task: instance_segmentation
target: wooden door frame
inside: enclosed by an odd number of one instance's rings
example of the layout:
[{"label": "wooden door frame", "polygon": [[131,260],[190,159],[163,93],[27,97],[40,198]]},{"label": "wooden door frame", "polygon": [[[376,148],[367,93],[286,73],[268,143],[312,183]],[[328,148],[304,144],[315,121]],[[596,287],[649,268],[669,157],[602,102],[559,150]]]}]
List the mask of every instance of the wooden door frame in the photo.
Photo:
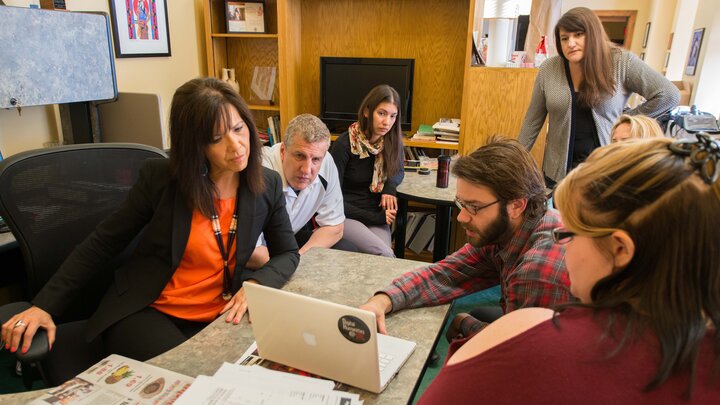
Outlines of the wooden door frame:
[{"label": "wooden door frame", "polygon": [[634,29],[637,17],[637,10],[592,10],[599,17],[601,21],[608,22],[623,22],[627,21],[627,25],[624,46],[625,49],[630,50],[634,33]]}]

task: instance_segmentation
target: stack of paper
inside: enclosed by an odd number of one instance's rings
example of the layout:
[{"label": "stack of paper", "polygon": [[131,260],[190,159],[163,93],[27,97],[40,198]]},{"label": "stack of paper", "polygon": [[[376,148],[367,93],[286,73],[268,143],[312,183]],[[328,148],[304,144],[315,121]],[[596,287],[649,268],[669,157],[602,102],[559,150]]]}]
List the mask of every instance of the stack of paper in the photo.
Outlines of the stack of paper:
[{"label": "stack of paper", "polygon": [[329,380],[315,377],[307,373],[260,358],[257,354],[257,346],[254,342],[235,364],[224,363],[213,376],[198,376],[192,386],[174,403],[181,405],[210,404],[234,404],[253,405],[276,404],[322,405],[351,405],[363,403],[358,394],[346,392],[349,388],[347,385]]},{"label": "stack of paper", "polygon": [[279,404],[299,404],[303,405],[318,404],[362,404],[358,394],[332,390],[335,382],[326,380],[271,370],[258,366],[244,366],[237,364],[224,363],[213,376],[198,376],[190,387],[174,404],[179,405],[214,404],[242,404],[246,405]]}]

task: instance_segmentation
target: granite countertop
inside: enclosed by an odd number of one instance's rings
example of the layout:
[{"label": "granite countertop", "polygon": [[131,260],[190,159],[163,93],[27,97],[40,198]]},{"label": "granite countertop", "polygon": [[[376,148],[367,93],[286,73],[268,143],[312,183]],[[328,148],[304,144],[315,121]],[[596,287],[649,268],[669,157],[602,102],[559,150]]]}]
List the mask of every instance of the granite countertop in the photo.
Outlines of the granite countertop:
[{"label": "granite countertop", "polygon": [[412,200],[417,200],[432,203],[445,203],[448,205],[453,205],[456,192],[457,177],[451,175],[449,179],[449,184],[447,188],[440,188],[436,187],[436,172],[434,171],[427,175],[422,175],[415,172],[406,172],[402,183],[397,188],[398,197],[403,197]]},{"label": "granite countertop", "polygon": [[[427,263],[325,249],[314,248],[302,256],[299,267],[284,289],[302,294],[352,306],[360,306],[379,289],[384,287],[395,277],[405,272],[427,264]],[[226,324],[222,316],[184,344],[146,362],[157,366],[191,376],[214,374],[223,362],[235,362],[254,340],[251,328],[245,319],[238,325]],[[366,405],[375,404],[398,404],[407,402],[430,354],[434,341],[441,329],[448,305],[409,310],[390,315],[387,319],[387,329],[391,335],[414,341],[418,344],[414,353],[382,394],[378,395],[357,389],[351,390],[360,394]],[[2,404],[23,403],[40,395],[41,390],[0,396]]]}]

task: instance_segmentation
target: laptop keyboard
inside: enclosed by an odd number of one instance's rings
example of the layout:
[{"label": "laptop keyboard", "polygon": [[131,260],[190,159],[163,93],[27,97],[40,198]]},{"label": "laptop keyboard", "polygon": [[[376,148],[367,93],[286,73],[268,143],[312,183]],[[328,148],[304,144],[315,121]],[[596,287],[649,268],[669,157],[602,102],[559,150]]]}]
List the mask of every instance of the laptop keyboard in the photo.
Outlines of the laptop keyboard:
[{"label": "laptop keyboard", "polygon": [[393,360],[394,356],[387,354],[383,353],[379,353],[379,365],[380,371],[383,371],[388,364]]}]

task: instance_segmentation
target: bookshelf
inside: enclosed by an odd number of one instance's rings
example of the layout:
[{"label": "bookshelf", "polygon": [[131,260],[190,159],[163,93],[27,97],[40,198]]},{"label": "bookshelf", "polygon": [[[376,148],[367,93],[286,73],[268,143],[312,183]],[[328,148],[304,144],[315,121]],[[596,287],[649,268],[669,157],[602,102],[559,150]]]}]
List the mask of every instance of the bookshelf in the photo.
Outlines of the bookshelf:
[{"label": "bookshelf", "polygon": [[[282,96],[280,82],[278,75],[280,69],[279,58],[278,3],[273,0],[266,0],[264,5],[266,33],[259,34],[253,33],[244,34],[232,33],[227,33],[225,15],[225,0],[204,0],[203,4],[205,25],[206,57],[208,75],[221,78],[223,68],[234,68],[239,86],[239,92],[248,103],[258,127],[263,129],[267,127],[267,117],[281,114],[280,100]],[[270,66],[276,68],[275,87],[273,93],[273,99],[270,105],[259,103],[250,87],[254,71],[256,66]]]}]

